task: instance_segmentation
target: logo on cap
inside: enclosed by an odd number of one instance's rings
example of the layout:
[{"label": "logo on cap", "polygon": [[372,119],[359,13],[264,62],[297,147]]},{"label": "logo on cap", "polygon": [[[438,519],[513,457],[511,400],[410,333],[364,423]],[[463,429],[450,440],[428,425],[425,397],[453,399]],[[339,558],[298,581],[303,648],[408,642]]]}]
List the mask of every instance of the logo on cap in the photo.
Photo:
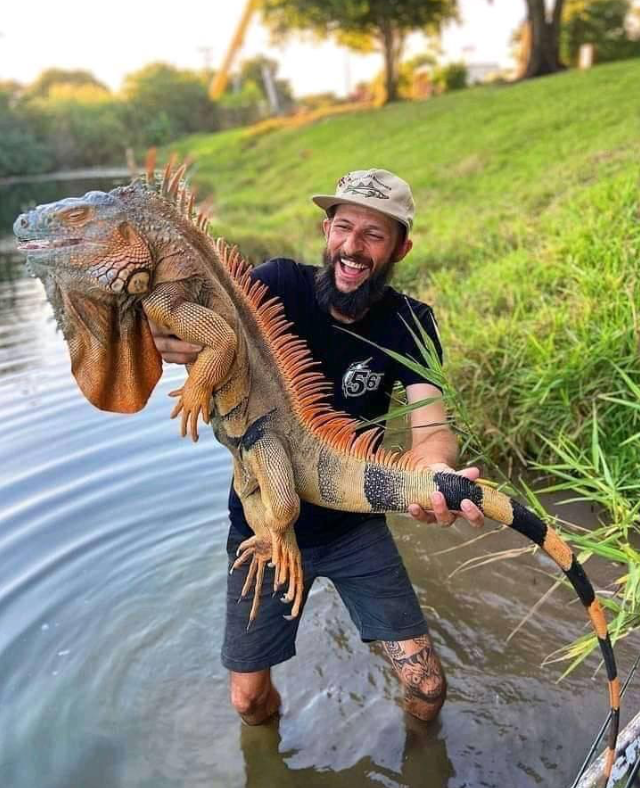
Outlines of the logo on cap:
[{"label": "logo on cap", "polygon": [[384,183],[381,179],[374,175],[370,171],[363,176],[359,178],[352,173],[348,173],[339,180],[337,187],[343,194],[352,193],[366,198],[389,199],[389,195],[383,191],[390,192],[392,187]]}]

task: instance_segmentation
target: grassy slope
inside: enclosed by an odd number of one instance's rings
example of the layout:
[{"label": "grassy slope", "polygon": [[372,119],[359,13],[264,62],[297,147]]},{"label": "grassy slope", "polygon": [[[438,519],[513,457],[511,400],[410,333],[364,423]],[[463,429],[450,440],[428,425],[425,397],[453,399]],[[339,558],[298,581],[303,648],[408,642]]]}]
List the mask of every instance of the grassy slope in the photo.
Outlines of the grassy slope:
[{"label": "grassy slope", "polygon": [[618,485],[637,468],[640,410],[601,399],[608,393],[636,403],[640,401],[611,363],[616,361],[638,382],[637,272],[640,240],[636,211],[640,120],[640,61],[631,61],[512,86],[478,88],[428,101],[328,118],[309,126],[256,134],[247,129],[185,140],[180,151],[195,156],[198,168],[195,180],[202,193],[213,194],[215,229],[257,256],[284,253],[315,262],[320,252],[319,212],[307,198],[313,192],[332,192],[337,178],[350,169],[378,166],[391,169],[411,181],[418,207],[412,258],[400,267],[398,284],[434,303],[441,326],[453,381],[464,397],[487,445],[500,455],[539,452],[542,435],[556,440],[561,432],[572,435],[588,453],[587,464],[597,464],[590,419],[595,406],[604,448],[617,465]]}]

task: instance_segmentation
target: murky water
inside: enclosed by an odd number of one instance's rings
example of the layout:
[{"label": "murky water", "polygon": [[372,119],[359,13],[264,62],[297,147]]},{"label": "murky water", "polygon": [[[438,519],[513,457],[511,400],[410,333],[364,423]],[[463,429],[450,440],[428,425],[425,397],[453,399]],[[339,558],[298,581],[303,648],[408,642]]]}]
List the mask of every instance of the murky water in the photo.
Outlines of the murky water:
[{"label": "murky water", "polygon": [[[226,567],[226,498],[230,475],[229,458],[208,433],[195,445],[179,439],[166,394],[184,378],[182,369],[169,367],[145,411],[133,417],[99,413],[82,398],[71,378],[65,345],[56,331],[40,285],[6,258],[0,263],[0,411],[3,415],[0,468],[0,785],[17,788],[154,788],[357,786],[456,788],[487,786],[564,786],[570,783],[607,708],[603,674],[591,678],[596,659],[557,686],[558,669],[539,667],[542,657],[584,631],[584,612],[567,589],[559,591],[509,644],[504,639],[551,583],[549,562],[539,557],[498,563],[449,577],[461,561],[485,551],[524,545],[516,535],[501,534],[441,556],[437,552],[465,541],[471,534],[463,524],[444,532],[396,517],[394,530],[449,675],[449,699],[438,723],[428,728],[403,714],[397,682],[379,647],[362,644],[330,584],[315,586],[300,631],[297,658],[273,671],[285,703],[280,723],[257,729],[241,725],[228,703],[225,671],[220,664]],[[622,645],[617,653],[623,677],[634,655]],[[627,706],[637,708],[638,692]]]}]

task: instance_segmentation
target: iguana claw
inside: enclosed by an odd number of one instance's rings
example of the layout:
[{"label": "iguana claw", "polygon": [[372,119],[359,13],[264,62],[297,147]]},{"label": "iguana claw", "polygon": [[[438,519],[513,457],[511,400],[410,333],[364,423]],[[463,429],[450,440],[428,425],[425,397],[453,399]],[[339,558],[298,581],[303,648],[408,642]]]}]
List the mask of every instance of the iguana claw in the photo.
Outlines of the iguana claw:
[{"label": "iguana claw", "polygon": [[248,628],[255,619],[259,610],[265,567],[272,561],[272,549],[270,540],[253,536],[240,544],[237,553],[238,557],[231,567],[230,573],[251,559],[251,563],[238,601],[243,600],[249,593],[253,585],[254,587],[252,606],[249,616]]},{"label": "iguana claw", "polygon": [[198,419],[201,414],[204,422],[209,424],[210,418],[210,409],[211,391],[188,378],[183,387],[168,393],[172,397],[179,397],[178,402],[171,412],[170,417],[175,418],[182,412],[181,434],[184,438],[189,430],[193,442],[198,442]]},{"label": "iguana claw", "polygon": [[288,529],[284,534],[275,534],[272,539],[273,551],[273,561],[276,566],[276,575],[274,583],[274,589],[288,582],[287,592],[281,600],[285,603],[293,603],[291,618],[297,618],[302,604],[304,586],[301,554],[292,530]]},{"label": "iguana claw", "polygon": [[274,582],[274,594],[280,585],[288,583],[287,592],[281,599],[282,603],[293,604],[291,614],[285,617],[289,619],[297,618],[300,611],[304,589],[301,554],[292,531],[288,531],[283,535],[276,535],[269,541],[263,537],[254,536],[242,542],[237,551],[237,557],[230,570],[230,574],[251,559],[251,563],[238,601],[244,599],[250,592],[253,585],[253,600],[249,618],[249,625],[256,618],[260,604],[260,596],[264,578],[265,568],[275,565]]}]

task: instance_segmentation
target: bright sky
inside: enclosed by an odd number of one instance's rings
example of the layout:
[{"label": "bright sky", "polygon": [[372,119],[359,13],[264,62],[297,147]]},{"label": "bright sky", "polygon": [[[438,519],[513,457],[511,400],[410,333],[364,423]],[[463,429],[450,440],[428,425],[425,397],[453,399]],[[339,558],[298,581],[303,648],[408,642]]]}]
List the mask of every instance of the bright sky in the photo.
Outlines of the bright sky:
[{"label": "bright sky", "polygon": [[[0,17],[0,80],[14,79],[27,84],[46,68],[86,69],[114,89],[119,88],[124,75],[154,61],[169,62],[181,68],[201,68],[206,62],[215,68],[220,64],[244,6],[244,0],[185,0],[179,3],[160,3],[147,0],[114,0],[96,5],[76,0],[35,1],[31,3],[4,2]],[[327,43],[304,42],[297,38],[284,47],[270,47],[267,34],[256,15],[247,34],[239,59],[263,52],[280,62],[279,76],[290,81],[296,95],[331,91],[342,96],[359,81],[370,78],[382,67],[381,55],[358,55]],[[450,26],[443,38],[448,59],[463,59],[468,62],[509,65],[509,38],[525,14],[525,0],[459,0],[463,24]],[[421,51],[420,40],[413,38],[408,46],[410,55]]]}]

